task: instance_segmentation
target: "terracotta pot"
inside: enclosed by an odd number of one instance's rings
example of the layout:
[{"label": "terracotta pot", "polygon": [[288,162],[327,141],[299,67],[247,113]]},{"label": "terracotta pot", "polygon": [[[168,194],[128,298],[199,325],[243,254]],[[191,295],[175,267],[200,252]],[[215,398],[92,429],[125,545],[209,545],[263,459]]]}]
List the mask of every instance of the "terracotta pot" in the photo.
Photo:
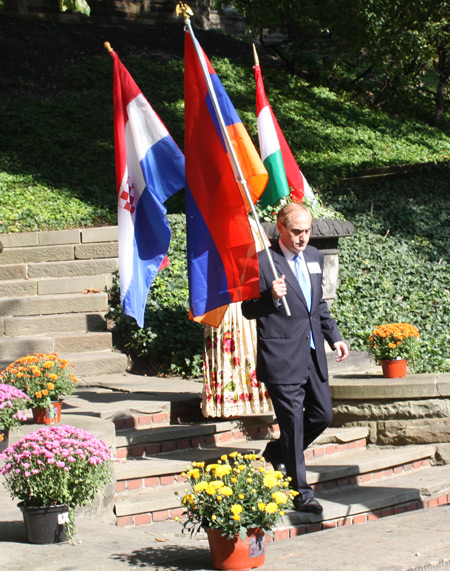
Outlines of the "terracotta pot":
[{"label": "terracotta pot", "polygon": [[385,378],[402,378],[406,376],[407,359],[400,359],[398,360],[381,360],[382,371]]},{"label": "terracotta pot", "polygon": [[34,544],[49,544],[63,542],[67,540],[66,529],[66,524],[69,523],[69,514],[68,507],[63,504],[45,507],[26,507],[22,501],[18,506],[22,512],[28,542]]},{"label": "terracotta pot", "polygon": [[58,423],[61,419],[61,409],[62,401],[57,401],[52,403],[51,402],[51,406],[46,408],[38,407],[32,409],[33,415],[34,423],[39,424],[45,424],[50,425]]},{"label": "terracotta pot", "polygon": [[238,535],[230,539],[223,536],[221,530],[206,528],[214,568],[221,570],[243,571],[262,566],[265,564],[267,535],[260,529],[248,529],[246,541],[242,541]]}]

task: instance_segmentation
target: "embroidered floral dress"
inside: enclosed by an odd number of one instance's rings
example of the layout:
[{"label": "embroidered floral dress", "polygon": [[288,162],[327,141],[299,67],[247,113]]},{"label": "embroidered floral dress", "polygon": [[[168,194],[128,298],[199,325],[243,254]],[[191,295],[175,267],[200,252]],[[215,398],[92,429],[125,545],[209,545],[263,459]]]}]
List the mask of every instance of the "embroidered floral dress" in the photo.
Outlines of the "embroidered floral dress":
[{"label": "embroidered floral dress", "polygon": [[[264,384],[257,381],[256,374],[256,321],[244,318],[241,312],[241,302],[229,304],[220,326],[216,328],[206,325],[204,331],[204,357],[203,361],[204,375],[204,386],[202,402],[202,412],[205,417],[222,417],[238,416],[255,413],[273,413],[273,407]],[[253,221],[251,220],[257,250],[261,250],[263,246],[257,236]]]},{"label": "embroidered floral dress", "polygon": [[254,413],[269,413],[273,412],[272,404],[264,384],[258,382],[256,375],[256,322],[245,319],[242,315],[239,303],[232,303],[228,308],[219,327],[205,326],[204,337],[204,386],[202,404],[203,415],[207,417],[221,417],[238,416]]}]

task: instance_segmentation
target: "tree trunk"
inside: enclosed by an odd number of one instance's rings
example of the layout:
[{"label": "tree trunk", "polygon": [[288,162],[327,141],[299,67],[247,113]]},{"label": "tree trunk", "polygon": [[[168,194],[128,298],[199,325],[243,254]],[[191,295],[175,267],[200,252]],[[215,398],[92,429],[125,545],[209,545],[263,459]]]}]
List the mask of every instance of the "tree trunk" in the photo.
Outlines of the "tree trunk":
[{"label": "tree trunk", "polygon": [[433,121],[433,125],[440,128],[441,121],[444,113],[445,103],[445,93],[450,73],[450,69],[447,69],[447,56],[445,46],[443,45],[438,47],[438,61],[437,68],[439,80],[436,97],[436,107]]}]

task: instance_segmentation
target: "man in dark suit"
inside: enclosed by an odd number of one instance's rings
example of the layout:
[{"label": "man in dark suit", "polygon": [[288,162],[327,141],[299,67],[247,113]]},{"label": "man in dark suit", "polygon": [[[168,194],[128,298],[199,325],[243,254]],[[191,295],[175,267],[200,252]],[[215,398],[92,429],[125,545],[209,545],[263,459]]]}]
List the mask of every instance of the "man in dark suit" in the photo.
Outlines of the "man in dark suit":
[{"label": "man in dark suit", "polygon": [[[259,381],[264,382],[271,398],[280,428],[280,440],[269,442],[263,455],[274,467],[286,473],[292,478],[291,487],[300,493],[293,502],[297,510],[320,514],[323,510],[306,479],[304,451],[325,429],[332,420],[332,407],[324,339],[337,353],[337,361],[341,361],[349,356],[348,346],[342,338],[322,296],[323,253],[308,245],[312,223],[312,216],[307,208],[297,203],[292,203],[280,209],[277,219],[277,227],[281,237],[269,250],[278,276],[275,280],[266,252],[259,252],[260,282],[260,298],[242,302],[242,312],[247,319],[257,319],[257,365],[256,374]],[[283,296],[286,300],[292,316],[287,316],[281,301]]]}]

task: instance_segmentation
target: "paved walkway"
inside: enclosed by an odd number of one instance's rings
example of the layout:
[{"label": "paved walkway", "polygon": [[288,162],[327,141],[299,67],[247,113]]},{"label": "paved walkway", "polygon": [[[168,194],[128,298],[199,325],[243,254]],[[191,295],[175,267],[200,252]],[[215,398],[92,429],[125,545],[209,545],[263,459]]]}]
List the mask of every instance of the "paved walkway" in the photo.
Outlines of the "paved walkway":
[{"label": "paved walkway", "polygon": [[[77,517],[78,536],[76,544],[32,545],[26,542],[23,522],[15,501],[11,501],[2,494],[0,512],[0,569],[11,571],[30,569],[34,571],[66,571],[90,569],[97,571],[144,568],[154,571],[204,571],[213,569],[206,537],[202,534],[192,539],[181,533],[181,526],[177,521],[133,528],[120,528],[98,517]],[[450,569],[450,505],[398,515],[364,524],[339,528],[306,535],[293,539],[268,544],[265,571],[329,571],[333,570],[360,571],[397,571],[416,570],[425,571]]]}]

